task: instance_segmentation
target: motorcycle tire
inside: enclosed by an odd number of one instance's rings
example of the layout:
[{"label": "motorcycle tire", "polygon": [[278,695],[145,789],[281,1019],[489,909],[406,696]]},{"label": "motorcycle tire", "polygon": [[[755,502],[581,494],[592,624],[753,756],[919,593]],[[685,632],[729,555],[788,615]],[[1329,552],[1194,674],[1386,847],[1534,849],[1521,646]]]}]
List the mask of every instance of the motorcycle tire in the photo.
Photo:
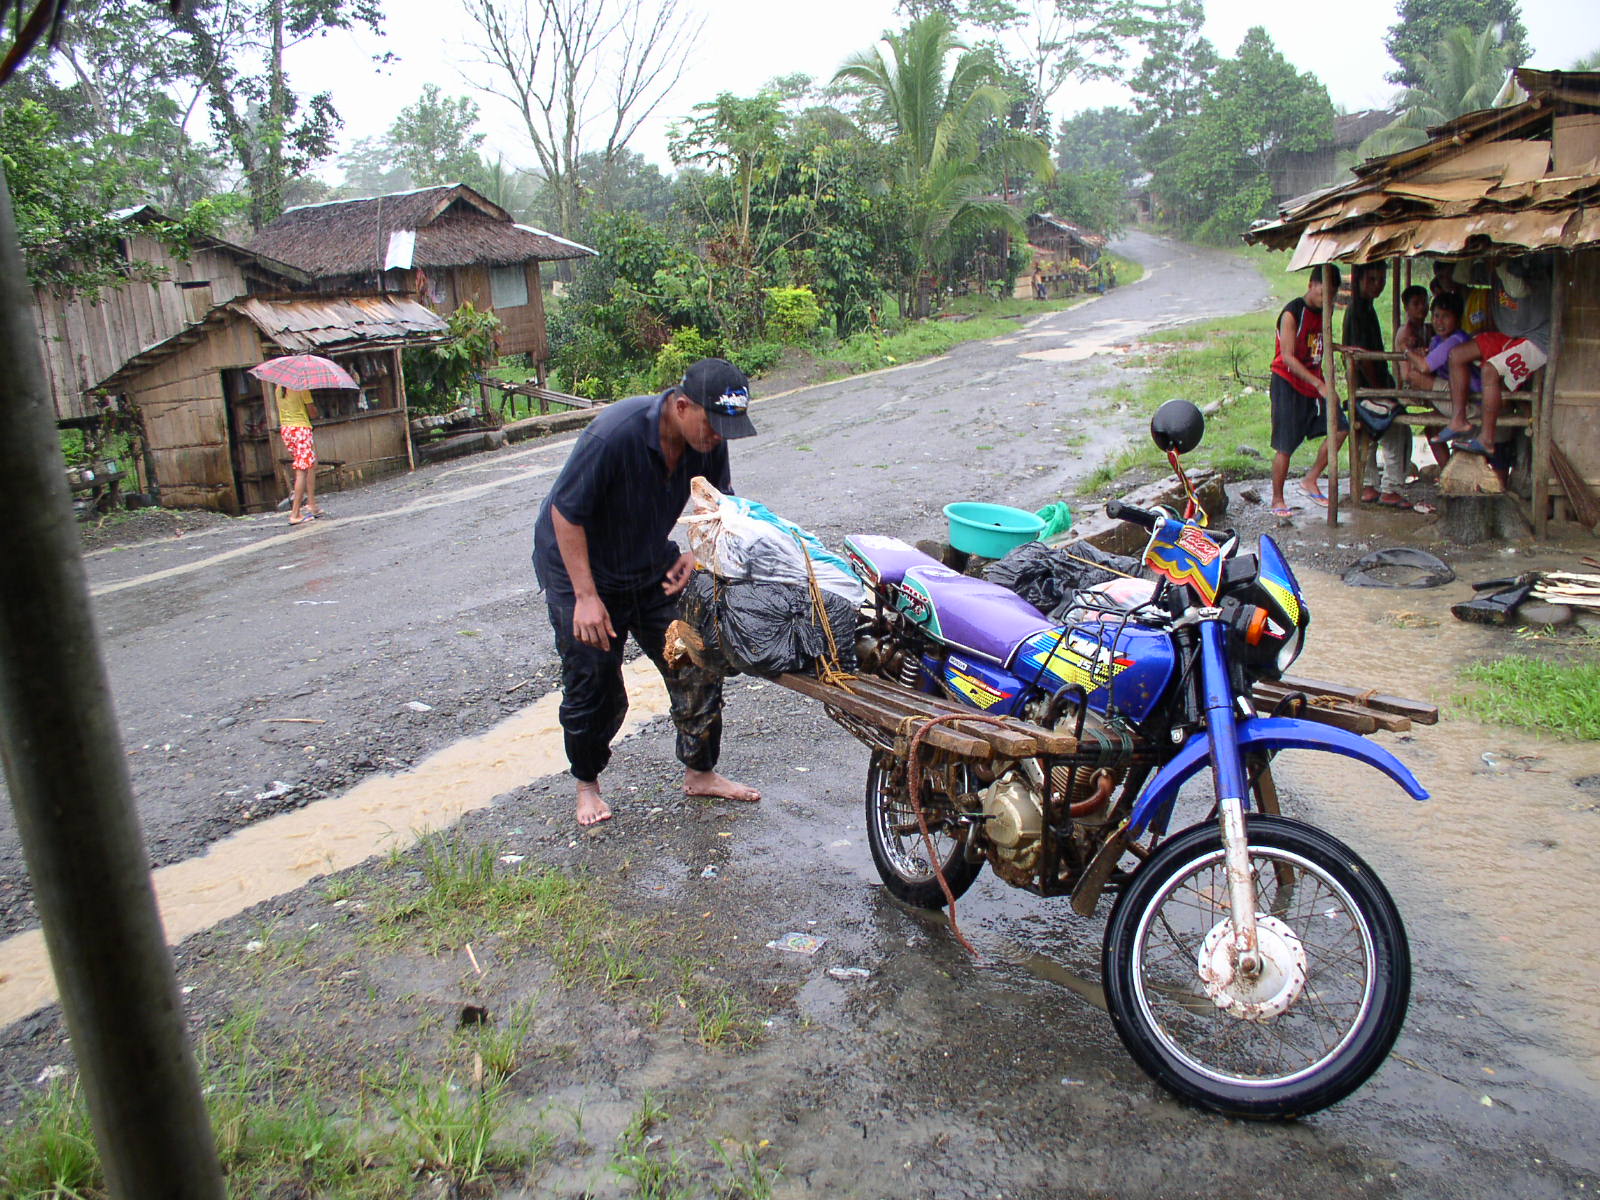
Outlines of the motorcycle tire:
[{"label": "motorcycle tire", "polygon": [[[948,901],[928,857],[904,781],[895,784],[894,757],[882,751],[874,751],[868,768],[865,791],[867,836],[873,861],[887,889],[899,900],[916,907],[933,910],[944,907]],[[982,870],[982,861],[968,861],[962,840],[944,832],[937,824],[942,799],[924,787],[923,803],[945,882],[956,899],[966,892]]]},{"label": "motorcycle tire", "polygon": [[1171,838],[1146,862],[1120,896],[1107,925],[1103,953],[1104,986],[1111,1020],[1130,1055],[1162,1086],[1192,1103],[1233,1117],[1282,1120],[1319,1110],[1347,1097],[1383,1063],[1401,1029],[1410,997],[1410,955],[1404,927],[1389,893],[1368,866],[1339,840],[1301,821],[1248,814],[1246,828],[1260,915],[1274,919],[1262,945],[1273,944],[1279,961],[1293,958],[1292,943],[1303,953],[1303,984],[1287,984],[1272,1000],[1285,1006],[1264,1018],[1236,1017],[1223,1007],[1232,994],[1202,981],[1199,968],[1208,951],[1205,938],[1231,927],[1222,837],[1214,822],[1195,826]]}]

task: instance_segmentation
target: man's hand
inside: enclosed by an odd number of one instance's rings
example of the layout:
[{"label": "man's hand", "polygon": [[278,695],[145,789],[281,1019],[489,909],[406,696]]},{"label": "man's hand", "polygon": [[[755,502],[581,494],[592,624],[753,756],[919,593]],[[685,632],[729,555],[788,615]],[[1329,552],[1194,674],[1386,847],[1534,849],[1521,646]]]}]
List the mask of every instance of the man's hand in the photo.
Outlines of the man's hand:
[{"label": "man's hand", "polygon": [[692,576],[696,564],[693,554],[686,552],[680,556],[667,572],[663,581],[663,590],[667,596],[675,596],[683,590]]},{"label": "man's hand", "polygon": [[609,649],[616,636],[615,632],[604,604],[596,594],[577,599],[573,619],[573,634],[580,643],[602,650]]}]

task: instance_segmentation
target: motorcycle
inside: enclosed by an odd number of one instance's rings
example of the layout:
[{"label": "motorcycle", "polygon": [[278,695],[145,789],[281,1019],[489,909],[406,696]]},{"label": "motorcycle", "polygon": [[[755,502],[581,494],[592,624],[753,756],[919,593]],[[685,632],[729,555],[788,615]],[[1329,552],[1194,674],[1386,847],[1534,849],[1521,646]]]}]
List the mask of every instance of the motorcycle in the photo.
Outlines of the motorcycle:
[{"label": "motorcycle", "polygon": [[[1092,916],[1103,891],[1116,894],[1102,944],[1103,981],[1109,1015],[1128,1052],[1162,1087],[1202,1107],[1241,1118],[1289,1118],[1334,1104],[1359,1087],[1386,1058],[1404,1021],[1410,990],[1410,954],[1401,915],[1377,875],[1352,849],[1310,823],[1281,816],[1270,768],[1276,754],[1294,748],[1343,755],[1378,769],[1419,801],[1428,793],[1387,750],[1336,726],[1255,708],[1252,685],[1281,676],[1303,648],[1311,614],[1290,567],[1272,537],[1262,535],[1257,554],[1242,553],[1235,534],[1211,529],[1180,460],[1199,443],[1204,421],[1195,406],[1173,400],[1152,421],[1152,435],[1185,486],[1185,512],[1108,503],[1107,514],[1150,531],[1141,559],[1150,576],[1075,593],[1067,621],[1052,621],[1013,591],[957,572],[897,539],[858,534],[845,541],[845,556],[870,593],[856,647],[859,669],[985,715],[1010,717],[1075,735],[1074,752],[994,763],[879,736],[865,782],[870,853],[888,891],[908,904],[933,909],[954,903],[987,865],[1007,883],[1046,896],[1069,895],[1076,913]],[[1209,767],[1215,800],[1206,820],[1167,836],[1181,786]]]}]

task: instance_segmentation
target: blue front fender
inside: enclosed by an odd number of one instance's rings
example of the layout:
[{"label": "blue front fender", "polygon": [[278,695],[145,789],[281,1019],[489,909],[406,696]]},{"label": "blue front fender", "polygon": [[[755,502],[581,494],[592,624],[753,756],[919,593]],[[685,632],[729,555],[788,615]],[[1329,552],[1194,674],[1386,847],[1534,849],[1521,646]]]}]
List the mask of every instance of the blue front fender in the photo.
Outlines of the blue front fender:
[{"label": "blue front fender", "polygon": [[[1240,752],[1304,749],[1339,753],[1369,764],[1395,780],[1417,801],[1428,799],[1428,794],[1407,767],[1387,750],[1359,735],[1321,723],[1286,717],[1254,718],[1241,721],[1236,727]],[[1193,738],[1146,786],[1129,820],[1132,834],[1140,834],[1152,819],[1167,812],[1185,781],[1210,764],[1210,740],[1202,736]]]}]

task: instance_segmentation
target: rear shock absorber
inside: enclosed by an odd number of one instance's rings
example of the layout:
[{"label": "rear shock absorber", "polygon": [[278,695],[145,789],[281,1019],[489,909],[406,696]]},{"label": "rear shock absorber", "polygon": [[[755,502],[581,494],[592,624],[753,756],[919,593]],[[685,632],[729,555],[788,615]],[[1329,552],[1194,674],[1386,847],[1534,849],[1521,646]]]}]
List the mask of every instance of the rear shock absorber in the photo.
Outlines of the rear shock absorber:
[{"label": "rear shock absorber", "polygon": [[915,690],[919,687],[921,675],[920,657],[914,647],[903,653],[899,675],[899,682],[908,689]]}]

